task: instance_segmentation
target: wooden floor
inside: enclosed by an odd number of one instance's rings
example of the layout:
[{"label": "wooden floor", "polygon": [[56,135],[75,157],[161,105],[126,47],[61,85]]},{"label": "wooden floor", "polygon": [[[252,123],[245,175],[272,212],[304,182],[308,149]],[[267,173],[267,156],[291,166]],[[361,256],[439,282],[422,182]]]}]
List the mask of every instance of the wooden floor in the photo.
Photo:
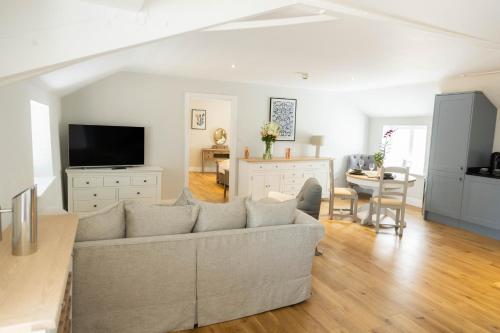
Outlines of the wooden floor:
[{"label": "wooden floor", "polygon": [[201,172],[189,172],[189,187],[194,196],[199,199],[205,201],[220,203],[225,201],[224,196],[224,189],[222,185],[216,184],[216,174],[208,172],[203,173]]},{"label": "wooden floor", "polygon": [[[457,229],[423,220],[419,209],[409,207],[407,215],[408,226],[402,239],[395,236],[393,229],[386,229],[376,236],[372,228],[346,221],[330,221],[325,216],[321,218],[326,234],[319,247],[325,254],[320,257],[315,257],[313,267],[312,297],[303,303],[241,319],[186,331],[198,333],[261,332],[449,332],[500,332],[500,242]],[[218,198],[218,192],[213,188],[214,200]],[[326,213],[327,206],[323,205],[322,211]]]}]

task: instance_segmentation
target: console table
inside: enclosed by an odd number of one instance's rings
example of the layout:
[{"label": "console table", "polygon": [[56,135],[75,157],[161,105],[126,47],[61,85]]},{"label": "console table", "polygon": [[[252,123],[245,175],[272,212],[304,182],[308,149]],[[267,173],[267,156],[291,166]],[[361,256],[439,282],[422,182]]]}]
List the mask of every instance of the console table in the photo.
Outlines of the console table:
[{"label": "console table", "polygon": [[70,214],[62,215],[40,215],[38,223],[38,248],[36,252],[27,256],[12,256],[11,251],[11,226],[3,232],[3,240],[0,244],[0,301],[0,332],[35,332],[40,333],[71,332],[71,280],[72,254],[78,219],[76,215]]},{"label": "console table", "polygon": [[205,166],[206,162],[219,160],[220,159],[229,159],[230,157],[230,153],[229,149],[225,148],[205,148],[201,150],[202,158],[202,172],[205,172]]}]

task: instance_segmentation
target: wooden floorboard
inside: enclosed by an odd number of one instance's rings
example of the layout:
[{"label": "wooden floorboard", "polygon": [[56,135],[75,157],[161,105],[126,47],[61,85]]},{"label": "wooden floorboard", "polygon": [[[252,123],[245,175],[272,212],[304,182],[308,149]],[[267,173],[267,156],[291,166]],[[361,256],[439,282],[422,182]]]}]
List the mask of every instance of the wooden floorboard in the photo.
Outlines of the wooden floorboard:
[{"label": "wooden floorboard", "polygon": [[[326,217],[327,207],[326,202],[322,207],[321,223],[325,226],[325,236],[318,246],[325,254],[315,258],[313,264],[312,295],[309,300],[296,305],[232,321],[186,331],[197,333],[207,332],[214,333],[237,332],[249,333],[260,332],[380,332],[500,332],[500,242],[462,230],[423,220],[420,210],[414,207],[407,207],[407,227],[402,238],[395,236],[393,229],[384,229],[377,236],[373,229],[345,220],[330,220]],[[213,183],[204,182],[211,177],[194,175],[191,189],[200,199],[221,202],[221,193],[213,177]],[[203,188],[194,188],[196,182],[203,184]]]}]

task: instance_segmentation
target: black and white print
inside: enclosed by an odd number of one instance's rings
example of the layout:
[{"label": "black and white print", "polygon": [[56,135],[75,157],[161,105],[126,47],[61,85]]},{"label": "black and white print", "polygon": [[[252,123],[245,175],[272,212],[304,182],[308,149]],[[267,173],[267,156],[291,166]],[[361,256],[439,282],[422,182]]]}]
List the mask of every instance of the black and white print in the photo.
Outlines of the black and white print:
[{"label": "black and white print", "polygon": [[191,127],[193,129],[202,130],[206,130],[206,110],[194,109],[192,109],[192,113],[191,122],[192,122]]},{"label": "black and white print", "polygon": [[296,111],[297,101],[296,99],[280,98],[270,98],[270,121],[277,123],[280,127],[280,134],[277,138],[277,141],[295,141],[296,121]]}]

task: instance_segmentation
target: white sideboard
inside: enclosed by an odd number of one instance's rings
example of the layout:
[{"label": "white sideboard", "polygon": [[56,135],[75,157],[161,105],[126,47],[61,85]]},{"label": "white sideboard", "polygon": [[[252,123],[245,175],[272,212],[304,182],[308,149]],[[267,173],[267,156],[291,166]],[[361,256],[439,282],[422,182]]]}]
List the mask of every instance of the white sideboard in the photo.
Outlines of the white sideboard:
[{"label": "white sideboard", "polygon": [[255,200],[263,198],[271,191],[279,192],[295,196],[300,190],[307,179],[313,177],[318,180],[323,189],[322,198],[329,198],[330,184],[330,158],[299,157],[291,159],[281,159],[265,160],[253,158],[239,160],[238,195],[243,196],[250,196]]},{"label": "white sideboard", "polygon": [[66,170],[67,176],[68,200],[68,212],[85,213],[99,210],[120,200],[133,200],[156,201],[161,200],[162,168],[156,167],[132,167],[124,169],[98,168],[78,169],[70,168]]}]

